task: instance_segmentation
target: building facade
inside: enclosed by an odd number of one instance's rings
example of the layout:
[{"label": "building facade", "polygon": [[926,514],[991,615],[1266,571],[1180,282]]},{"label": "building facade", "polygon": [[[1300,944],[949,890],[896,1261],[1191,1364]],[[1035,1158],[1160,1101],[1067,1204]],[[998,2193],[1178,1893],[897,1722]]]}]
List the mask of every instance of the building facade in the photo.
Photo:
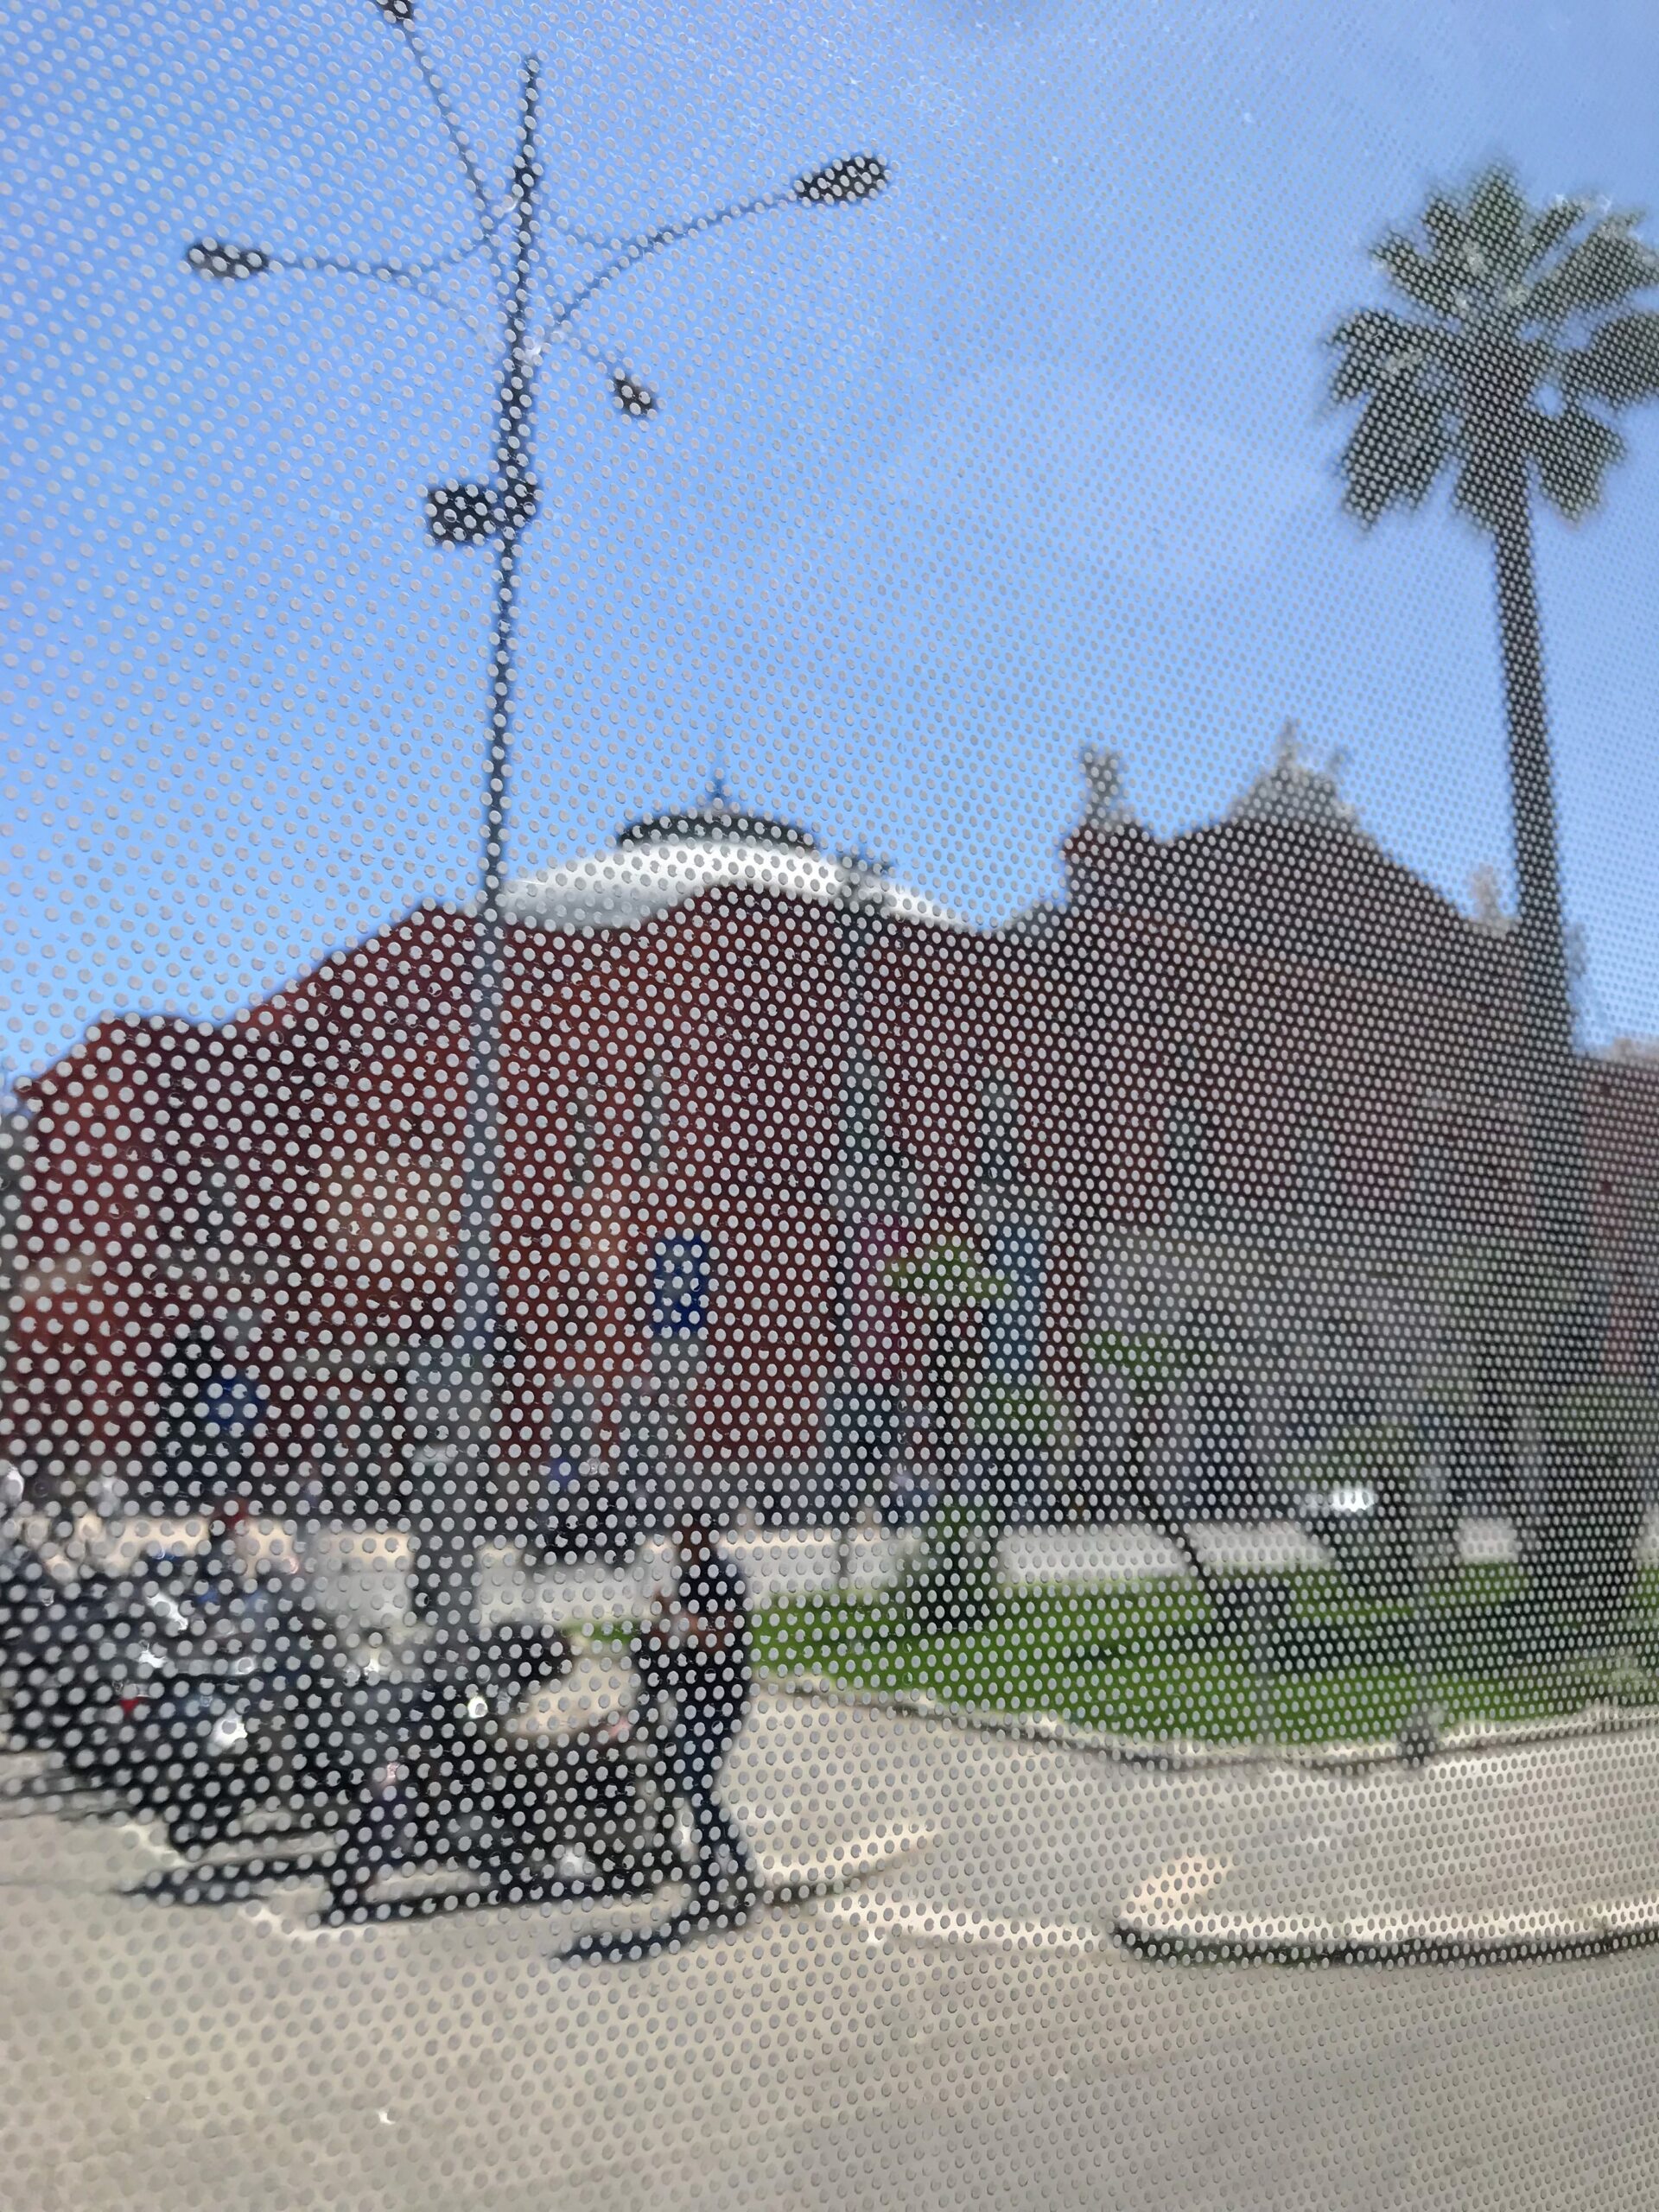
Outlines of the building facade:
[{"label": "building facade", "polygon": [[[505,958],[499,1258],[511,1352],[495,1431],[499,1489],[511,1501],[556,1459],[622,1471],[648,1453],[707,1466],[735,1493],[785,1510],[823,1511],[929,1444],[916,1425],[940,1330],[950,1332],[969,1393],[1049,1405],[1034,1510],[1109,1511],[1130,1408],[1101,1344],[1149,1332],[1195,1348],[1161,1432],[1162,1476],[1196,1512],[1255,1510],[1304,1454],[1345,1425],[1432,1402],[1474,1409],[1488,1484],[1506,1482],[1513,1411],[1483,1403],[1478,1282],[1528,1277],[1532,1206],[1517,948],[1501,915],[1466,916],[1376,848],[1291,734],[1225,821],[1160,841],[1128,815],[1109,756],[1085,755],[1090,803],[1065,846],[1065,899],[977,931],[862,863],[830,859],[800,830],[710,802],[623,831],[613,850],[515,886]],[[77,1488],[111,1467],[147,1494],[223,1489],[396,1514],[443,1452],[416,1383],[451,1298],[467,1067],[472,920],[436,907],[418,911],[224,1026],[161,1019],[105,1022],[22,1091],[29,1129],[12,1231],[3,1440],[37,1485]],[[1580,1070],[1617,1365],[1659,1382],[1659,1071],[1587,1058]],[[995,1294],[945,1315],[893,1287],[893,1263],[938,1245],[973,1250]]]}]

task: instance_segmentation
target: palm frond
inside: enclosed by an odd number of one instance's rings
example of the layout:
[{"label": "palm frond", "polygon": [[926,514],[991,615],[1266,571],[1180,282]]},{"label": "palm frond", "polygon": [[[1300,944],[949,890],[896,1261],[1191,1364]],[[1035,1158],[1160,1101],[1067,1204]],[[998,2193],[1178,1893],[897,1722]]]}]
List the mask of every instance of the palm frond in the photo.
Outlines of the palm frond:
[{"label": "palm frond", "polygon": [[1434,326],[1412,321],[1384,309],[1369,308],[1358,311],[1337,327],[1330,341],[1343,355],[1332,374],[1332,396],[1338,404],[1346,404],[1401,381],[1421,378],[1433,372],[1445,334]]},{"label": "palm frond", "polygon": [[1659,255],[1634,232],[1635,215],[1621,214],[1605,218],[1533,280],[1528,303],[1530,313],[1541,321],[1554,324],[1607,313],[1643,290],[1659,285]]},{"label": "palm frond", "polygon": [[1483,264],[1478,273],[1514,283],[1522,278],[1528,262],[1532,226],[1530,208],[1509,169],[1501,167],[1490,169],[1476,180],[1462,213],[1467,243],[1481,257]]},{"label": "palm frond", "polygon": [[1568,398],[1599,400],[1614,410],[1659,396],[1659,312],[1641,309],[1598,325],[1585,346],[1564,353],[1560,359],[1559,381]]},{"label": "palm frond", "polygon": [[1373,249],[1372,258],[1397,291],[1416,306],[1433,315],[1451,320],[1459,313],[1468,277],[1438,257],[1426,256],[1414,240],[1399,234],[1389,234]]},{"label": "palm frond", "polygon": [[1443,399],[1414,384],[1402,384],[1375,395],[1367,404],[1343,454],[1344,504],[1367,527],[1394,505],[1420,505],[1456,452],[1456,441]]},{"label": "palm frond", "polygon": [[1434,258],[1455,271],[1467,271],[1470,237],[1467,209],[1460,200],[1446,194],[1435,194],[1427,202],[1421,219],[1421,227],[1433,250]]},{"label": "palm frond", "polygon": [[1616,429],[1583,407],[1570,404],[1556,416],[1533,410],[1529,420],[1529,443],[1545,497],[1569,520],[1579,520],[1599,505],[1606,470],[1624,458],[1626,442]]},{"label": "palm frond", "polygon": [[1461,192],[1430,197],[1414,231],[1389,232],[1374,250],[1373,262],[1409,311],[1368,306],[1347,316],[1332,333],[1332,400],[1361,410],[1342,457],[1344,505],[1368,525],[1391,507],[1420,505],[1442,474],[1454,469],[1453,503],[1490,531],[1505,528],[1529,476],[1565,516],[1580,517],[1599,503],[1606,471],[1624,451],[1607,414],[1659,394],[1659,312],[1629,308],[1634,296],[1659,287],[1659,254],[1637,233],[1637,216],[1585,198],[1564,198],[1533,209],[1508,168],[1492,167]]},{"label": "palm frond", "polygon": [[1533,268],[1548,259],[1581,224],[1595,213],[1597,203],[1587,199],[1561,197],[1536,213],[1532,220],[1528,261]]}]

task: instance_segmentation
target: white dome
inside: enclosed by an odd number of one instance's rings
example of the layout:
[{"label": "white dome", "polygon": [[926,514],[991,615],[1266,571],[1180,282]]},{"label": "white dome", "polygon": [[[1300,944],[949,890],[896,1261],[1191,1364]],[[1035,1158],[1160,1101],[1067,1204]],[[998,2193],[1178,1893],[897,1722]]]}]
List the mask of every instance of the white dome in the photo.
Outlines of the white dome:
[{"label": "white dome", "polygon": [[504,901],[509,919],[565,932],[629,928],[715,887],[766,891],[823,904],[867,904],[897,917],[961,928],[961,919],[864,862],[829,859],[807,834],[790,825],[741,813],[716,800],[703,807],[631,825],[618,835],[613,849],[581,858],[510,884]]}]

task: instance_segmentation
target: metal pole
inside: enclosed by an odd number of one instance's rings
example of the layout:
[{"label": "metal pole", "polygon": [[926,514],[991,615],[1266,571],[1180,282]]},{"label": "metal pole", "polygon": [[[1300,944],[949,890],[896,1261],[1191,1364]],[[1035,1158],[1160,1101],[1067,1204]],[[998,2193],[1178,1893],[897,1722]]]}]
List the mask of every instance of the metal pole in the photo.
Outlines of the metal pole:
[{"label": "metal pole", "polygon": [[495,1249],[501,1170],[501,1028],[505,987],[505,851],[511,760],[514,634],[519,536],[534,511],[537,487],[528,465],[531,447],[534,369],[527,346],[535,218],[537,63],[525,62],[521,130],[512,190],[513,239],[495,436],[495,575],[479,905],[471,983],[472,1033],[452,1332],[446,1363],[455,1447],[434,1511],[423,1574],[422,1604],[442,1637],[467,1636],[478,1618],[478,1516],[487,1484],[494,1413],[505,1351],[499,1276]]},{"label": "metal pole", "polygon": [[872,1180],[887,1171],[886,1130],[877,1121],[875,1094],[868,1090],[868,971],[885,925],[885,895],[880,884],[881,868],[852,855],[847,858],[849,1049],[843,1079],[835,1272],[836,1371],[831,1383],[836,1481],[854,1483],[851,1497],[836,1501],[836,1587],[844,1590],[850,1584],[855,1520],[861,1509],[873,1449],[874,1392],[861,1386],[853,1364],[863,1231],[881,1210]]},{"label": "metal pole", "polygon": [[1428,1616],[1430,1546],[1433,1535],[1429,1491],[1430,1460],[1423,1459],[1414,1467],[1410,1505],[1409,1561],[1411,1612],[1409,1658],[1412,1702],[1399,1731],[1399,1749],[1409,1764],[1419,1764],[1432,1754],[1437,1744],[1440,1723],[1433,1696],[1433,1663]]},{"label": "metal pole", "polygon": [[[536,340],[529,329],[538,177],[535,154],[539,64],[525,59],[521,125],[506,226],[502,224],[442,83],[430,66],[414,28],[414,0],[376,0],[406,44],[459,162],[479,214],[478,231],[465,249],[407,264],[195,239],[185,250],[187,265],[217,282],[242,283],[274,270],[351,274],[404,286],[476,326],[473,316],[442,289],[442,278],[480,248],[488,254],[503,324],[493,482],[431,486],[427,493],[428,530],[440,545],[493,542],[496,558],[480,897],[469,994],[471,1033],[452,1315],[448,1332],[435,1344],[411,1351],[406,1368],[406,1403],[442,1451],[417,1538],[413,1595],[416,1613],[444,1639],[469,1633],[478,1615],[478,1523],[491,1454],[495,1402],[507,1354],[495,1245],[501,1173],[500,1038],[505,995],[504,862],[511,755],[514,629],[519,537],[535,514],[538,488],[530,466],[535,377],[543,344],[573,336],[573,318],[598,292],[653,252],[774,208],[843,206],[873,198],[887,183],[886,163],[870,153],[843,156],[771,193],[617,241],[569,235],[611,257],[558,302],[550,329]],[[654,412],[655,398],[628,369],[607,361],[613,397],[634,421]],[[5,1313],[0,1312],[0,1360],[3,1359]]]}]

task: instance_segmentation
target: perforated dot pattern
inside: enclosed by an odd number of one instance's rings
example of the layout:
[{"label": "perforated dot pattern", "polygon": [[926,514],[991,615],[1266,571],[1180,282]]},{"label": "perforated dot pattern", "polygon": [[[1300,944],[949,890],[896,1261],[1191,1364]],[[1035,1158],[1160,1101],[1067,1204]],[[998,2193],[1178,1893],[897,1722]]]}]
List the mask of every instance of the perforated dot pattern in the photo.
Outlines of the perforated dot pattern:
[{"label": "perforated dot pattern", "polygon": [[1659,244],[1651,110],[1659,29],[1636,10],[1141,8],[1079,0],[827,0],[711,11],[637,0],[21,0],[5,40],[6,904],[0,1051],[0,2202],[49,2212],[622,2212],[622,2207],[1640,2208],[1651,2202],[1659,1880],[1659,971],[1653,957]]}]

